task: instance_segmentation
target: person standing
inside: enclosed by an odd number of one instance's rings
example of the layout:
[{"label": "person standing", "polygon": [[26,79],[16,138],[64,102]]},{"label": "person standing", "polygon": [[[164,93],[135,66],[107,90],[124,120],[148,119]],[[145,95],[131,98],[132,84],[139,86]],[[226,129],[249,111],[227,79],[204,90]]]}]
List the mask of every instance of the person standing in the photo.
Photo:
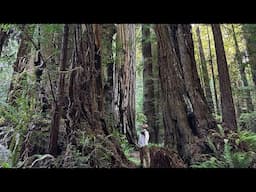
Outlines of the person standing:
[{"label": "person standing", "polygon": [[[147,124],[143,124],[142,126],[142,130],[139,135],[138,143],[140,155],[140,159],[141,167],[143,167],[148,168],[150,165],[150,158],[148,145],[149,139],[149,133],[147,129],[148,129],[148,125]],[[145,161],[145,167],[144,164],[144,159]]]}]

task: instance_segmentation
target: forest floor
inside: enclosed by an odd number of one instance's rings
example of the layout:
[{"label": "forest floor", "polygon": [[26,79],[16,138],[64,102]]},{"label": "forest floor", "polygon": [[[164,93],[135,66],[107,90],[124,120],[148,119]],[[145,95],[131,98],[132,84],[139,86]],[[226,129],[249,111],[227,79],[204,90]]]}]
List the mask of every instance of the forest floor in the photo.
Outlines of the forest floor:
[{"label": "forest floor", "polygon": [[131,151],[127,154],[128,159],[134,163],[135,165],[139,167],[140,165],[140,156],[139,151],[133,150]]}]

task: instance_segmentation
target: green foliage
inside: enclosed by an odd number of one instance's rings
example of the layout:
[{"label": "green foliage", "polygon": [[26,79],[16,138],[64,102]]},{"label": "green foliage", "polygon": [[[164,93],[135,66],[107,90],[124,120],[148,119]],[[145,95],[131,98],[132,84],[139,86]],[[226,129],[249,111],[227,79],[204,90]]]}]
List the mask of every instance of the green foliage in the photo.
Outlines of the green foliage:
[{"label": "green foliage", "polygon": [[245,131],[247,130],[239,132],[239,139],[237,141],[238,144],[243,142],[247,144],[247,148],[248,146],[249,150],[254,151],[256,151],[256,133],[249,131]]},{"label": "green foliage", "polygon": [[1,168],[11,168],[11,165],[9,163],[5,162],[1,164],[0,167]]},{"label": "green foliage", "polygon": [[209,147],[215,152],[209,158],[201,162],[198,162],[191,166],[191,167],[198,168],[246,168],[253,167],[256,159],[255,160],[256,148],[256,134],[250,131],[241,131],[241,132],[234,133],[236,132],[231,132],[230,134],[222,136],[224,145],[223,146],[219,151],[217,150],[216,143],[213,142],[213,138],[208,137],[208,143]]},{"label": "green foliage", "polygon": [[0,59],[0,101],[5,101],[7,97],[7,95],[11,80],[12,76],[13,70],[11,65],[15,62],[16,57],[16,53],[18,49],[18,45],[17,41],[13,40],[10,39],[8,45],[8,46],[3,47],[3,48]]},{"label": "green foliage", "polygon": [[234,168],[238,168],[236,167],[242,168],[246,168],[250,167],[250,166],[252,163],[254,159],[255,153],[253,152],[237,152],[233,154],[232,155],[232,164]]},{"label": "green foliage", "polygon": [[226,165],[227,163],[228,167],[233,168],[234,168],[233,162],[232,159],[232,155],[231,151],[232,147],[228,144],[228,140],[226,139],[224,139],[224,148],[223,159]]},{"label": "green foliage", "polygon": [[140,161],[135,158],[130,156],[131,153],[135,151],[135,148],[129,144],[127,139],[126,136],[120,133],[116,130],[115,130],[112,135],[112,136],[118,140],[118,143],[120,143],[121,148],[128,160],[129,160],[137,165],[139,165]]},{"label": "green foliage", "polygon": [[127,158],[131,152],[134,151],[134,148],[129,144],[127,139],[125,135],[123,135],[116,131],[115,134],[116,135],[118,136],[116,137],[115,135],[115,138],[119,138],[118,139],[121,146],[122,151],[123,151]]},{"label": "green foliage", "polygon": [[140,124],[146,123],[147,121],[147,119],[145,115],[143,114],[145,113],[139,112],[136,113],[136,118],[137,126]]},{"label": "green foliage", "polygon": [[207,137],[207,142],[211,150],[215,153],[217,153],[217,151],[216,147],[213,142],[211,138],[208,136]]},{"label": "green foliage", "polygon": [[35,99],[32,97],[33,93],[33,84],[30,75],[24,72],[25,73],[19,74],[21,75],[19,79],[20,81],[20,90],[17,90],[18,94],[15,100],[15,103],[11,104],[6,103],[2,101],[0,103],[0,116],[4,118],[13,128],[14,130],[10,144],[9,149],[11,150],[12,154],[12,166],[15,166],[17,164],[20,154],[21,145],[22,145],[24,137],[28,129],[29,125],[29,124],[35,113]]},{"label": "green foliage", "polygon": [[223,167],[223,162],[218,160],[217,158],[213,157],[212,156],[209,160],[203,161],[205,162],[195,164],[190,167],[195,168],[223,168],[224,166]]},{"label": "green foliage", "polygon": [[[38,30],[35,30],[34,37],[37,43],[37,40],[40,40],[42,45],[46,46],[46,47],[57,42],[57,38],[56,40],[57,35],[55,35],[61,33],[63,28],[63,24],[38,24],[37,29],[39,26],[41,31],[41,35],[39,37]],[[56,42],[53,42],[54,38]],[[56,51],[59,51],[59,49],[56,49]],[[58,36],[61,37],[61,35]],[[50,46],[53,47],[55,46]]]},{"label": "green foliage", "polygon": [[4,67],[1,71],[0,69],[0,101],[3,102],[6,100],[8,91],[9,88],[12,75],[12,70],[11,66],[6,67],[8,66]]},{"label": "green foliage", "polygon": [[78,141],[77,145],[68,144],[67,147],[64,157],[58,157],[63,160],[64,158],[64,162],[60,162],[60,167],[79,168],[90,168],[92,167],[97,168],[110,167],[112,166],[111,161],[111,156],[113,155],[112,151],[109,150],[108,139],[111,136],[104,137],[90,133],[86,133],[83,131],[79,131],[78,135],[77,136]]},{"label": "green foliage", "polygon": [[217,127],[219,132],[222,137],[224,137],[224,128],[221,126],[223,125],[217,124]]},{"label": "green foliage", "polygon": [[0,24],[0,30],[7,31],[14,25],[12,24]]},{"label": "green foliage", "polygon": [[240,129],[244,129],[254,131],[252,132],[256,132],[256,110],[255,112],[247,113],[243,113],[241,114],[239,119],[238,121]]}]

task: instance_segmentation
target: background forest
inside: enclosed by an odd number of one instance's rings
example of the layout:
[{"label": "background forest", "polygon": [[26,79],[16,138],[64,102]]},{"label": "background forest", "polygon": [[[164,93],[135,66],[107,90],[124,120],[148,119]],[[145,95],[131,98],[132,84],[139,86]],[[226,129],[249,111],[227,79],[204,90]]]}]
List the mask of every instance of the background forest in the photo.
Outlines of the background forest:
[{"label": "background forest", "polygon": [[149,124],[150,140],[150,168],[256,168],[256,162],[256,36],[256,24],[0,24],[0,167],[5,168],[124,168],[139,168],[139,154],[137,146],[138,134],[143,123]]}]

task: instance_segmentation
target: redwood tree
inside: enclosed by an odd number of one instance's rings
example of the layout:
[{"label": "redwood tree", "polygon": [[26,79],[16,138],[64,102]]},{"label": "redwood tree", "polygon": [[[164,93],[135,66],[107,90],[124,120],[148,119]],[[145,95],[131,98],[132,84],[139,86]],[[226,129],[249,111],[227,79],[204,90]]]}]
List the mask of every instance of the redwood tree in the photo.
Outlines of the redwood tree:
[{"label": "redwood tree", "polygon": [[201,63],[202,73],[204,84],[205,95],[209,106],[212,113],[213,111],[214,113],[214,107],[213,103],[211,90],[210,87],[210,81],[208,71],[207,65],[203,48],[199,26],[198,26],[196,30],[198,41],[199,52]]},{"label": "redwood tree", "polygon": [[224,46],[222,36],[220,25],[221,24],[212,24],[212,28],[214,37],[215,47],[216,52],[218,69],[219,77],[219,81],[221,100],[222,116],[222,120],[225,127],[236,130],[237,126],[236,117],[233,99],[232,94],[231,86],[228,68],[227,63]]},{"label": "redwood tree", "polygon": [[202,133],[207,130],[216,126],[209,107],[204,95],[200,82],[196,66],[196,63],[194,55],[194,47],[191,30],[191,24],[178,24],[177,31],[177,36],[179,49],[180,61],[183,69],[185,86],[192,104],[193,109],[198,125],[198,131]]},{"label": "redwood tree", "polygon": [[177,150],[183,159],[189,162],[191,157],[190,147],[194,140],[191,128],[190,128],[186,113],[186,105],[184,101],[183,96],[185,92],[185,87],[179,65],[177,54],[174,48],[174,45],[170,37],[171,32],[170,30],[170,26],[166,24],[156,24],[155,29],[158,45],[158,59],[160,71],[160,77],[162,96],[162,107],[164,123],[165,133],[165,145],[173,148]]},{"label": "redwood tree", "polygon": [[156,122],[155,103],[154,87],[153,74],[153,65],[152,54],[150,30],[150,25],[148,24],[142,24],[142,51],[144,68],[143,69],[143,94],[144,98],[143,103],[143,109],[144,113],[147,118],[148,126],[149,124],[150,137],[150,141],[155,142],[153,143],[158,143],[159,139],[159,131],[156,126]]},{"label": "redwood tree", "polygon": [[64,101],[65,85],[65,72],[67,68],[67,54],[69,30],[69,26],[70,25],[66,24],[64,26],[61,52],[60,67],[60,71],[58,83],[57,94],[56,102],[54,105],[53,114],[51,122],[50,138],[49,147],[49,153],[54,154],[52,155],[57,155],[57,149],[58,135],[60,124],[60,120],[62,112],[62,106],[64,105]]},{"label": "redwood tree", "polygon": [[126,135],[129,143],[134,144],[136,143],[135,120],[135,74],[136,76],[135,69],[135,24],[119,24],[117,28],[117,38],[116,42],[117,50],[117,58],[115,66],[115,88],[114,92],[115,96],[115,118],[117,122],[117,127],[120,131],[122,133]]},{"label": "redwood tree", "polygon": [[102,61],[102,65],[105,70],[104,71],[104,97],[105,115],[107,123],[109,129],[114,127],[114,62],[112,45],[113,43],[113,37],[116,32],[116,28],[114,24],[102,24],[101,49]]},{"label": "redwood tree", "polygon": [[92,24],[75,24],[74,41],[74,50],[71,65],[71,72],[69,82],[69,91],[68,98],[69,102],[67,114],[69,120],[70,132],[71,137],[69,141],[73,144],[78,144],[77,138],[79,137],[78,132],[83,131],[89,134],[94,134],[97,139],[105,140],[105,148],[111,151],[111,162],[117,166],[121,167],[123,166],[127,166],[128,162],[115,138],[109,136],[109,132],[106,126],[104,115],[104,110],[101,106],[103,102],[103,97],[98,97],[98,94],[104,90],[97,90],[98,88],[103,89],[101,85],[103,83],[98,81],[99,76],[103,76],[101,68],[101,61],[97,61],[97,50],[100,46],[97,32],[95,30]]}]

